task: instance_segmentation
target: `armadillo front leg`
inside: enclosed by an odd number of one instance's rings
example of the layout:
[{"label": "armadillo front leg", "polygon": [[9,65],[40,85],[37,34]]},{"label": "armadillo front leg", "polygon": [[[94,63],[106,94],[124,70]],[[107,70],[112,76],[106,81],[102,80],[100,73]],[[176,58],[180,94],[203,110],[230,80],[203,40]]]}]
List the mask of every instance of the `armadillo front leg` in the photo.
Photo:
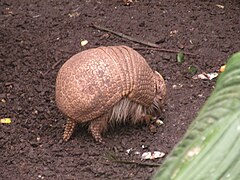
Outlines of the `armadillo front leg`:
[{"label": "armadillo front leg", "polygon": [[64,134],[63,135],[63,139],[64,141],[68,141],[73,133],[74,129],[76,125],[76,122],[72,120],[69,118],[68,117],[67,122],[65,126]]},{"label": "armadillo front leg", "polygon": [[105,116],[103,116],[91,122],[89,128],[91,132],[92,135],[97,142],[104,143],[104,142],[101,135],[103,131],[104,132],[106,130],[107,126],[107,117]]}]

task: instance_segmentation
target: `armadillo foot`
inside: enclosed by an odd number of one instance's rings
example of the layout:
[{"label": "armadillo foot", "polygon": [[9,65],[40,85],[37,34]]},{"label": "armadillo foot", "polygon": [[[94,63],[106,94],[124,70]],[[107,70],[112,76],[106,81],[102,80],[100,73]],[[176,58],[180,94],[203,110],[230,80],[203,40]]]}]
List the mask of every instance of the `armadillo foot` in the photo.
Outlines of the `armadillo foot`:
[{"label": "armadillo foot", "polygon": [[151,115],[147,115],[147,114],[143,116],[143,120],[145,124],[146,123],[148,126],[150,124],[152,117]]},{"label": "armadillo foot", "polygon": [[104,143],[103,139],[102,138],[101,134],[104,130],[106,126],[104,123],[104,121],[105,123],[104,118],[100,118],[100,119],[95,120],[90,123],[90,128],[89,126],[92,135],[97,142]]},{"label": "armadillo foot", "polygon": [[76,122],[72,121],[69,117],[67,120],[67,122],[65,126],[64,134],[63,135],[63,139],[64,141],[68,141],[73,133],[74,129],[76,125]]}]

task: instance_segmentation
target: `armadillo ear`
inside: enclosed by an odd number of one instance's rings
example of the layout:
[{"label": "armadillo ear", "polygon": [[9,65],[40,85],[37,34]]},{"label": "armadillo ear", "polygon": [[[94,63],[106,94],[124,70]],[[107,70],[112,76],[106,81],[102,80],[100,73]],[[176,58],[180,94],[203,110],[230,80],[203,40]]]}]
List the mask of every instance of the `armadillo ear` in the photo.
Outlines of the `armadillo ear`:
[{"label": "armadillo ear", "polygon": [[156,92],[160,95],[163,100],[166,94],[166,86],[165,81],[161,74],[159,72],[155,71],[154,72],[155,76],[156,88]]}]

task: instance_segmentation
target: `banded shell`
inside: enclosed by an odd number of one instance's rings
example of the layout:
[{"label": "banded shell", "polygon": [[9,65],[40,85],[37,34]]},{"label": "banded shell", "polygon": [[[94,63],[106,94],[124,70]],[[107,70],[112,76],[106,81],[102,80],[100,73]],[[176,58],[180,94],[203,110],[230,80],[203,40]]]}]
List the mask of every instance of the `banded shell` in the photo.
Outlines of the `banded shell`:
[{"label": "banded shell", "polygon": [[67,61],[62,66],[58,73],[56,83],[56,103],[58,107],[68,118],[64,134],[64,140],[68,140],[71,136],[76,123],[89,123],[90,130],[92,134],[97,141],[102,142],[101,133],[106,130],[109,125],[121,123],[120,122],[129,120],[135,124],[136,123],[143,121],[145,115],[157,112],[161,109],[166,92],[166,87],[163,77],[157,72],[152,70],[143,57],[133,49],[126,46],[109,46],[107,47],[101,47],[83,51],[73,56]]}]

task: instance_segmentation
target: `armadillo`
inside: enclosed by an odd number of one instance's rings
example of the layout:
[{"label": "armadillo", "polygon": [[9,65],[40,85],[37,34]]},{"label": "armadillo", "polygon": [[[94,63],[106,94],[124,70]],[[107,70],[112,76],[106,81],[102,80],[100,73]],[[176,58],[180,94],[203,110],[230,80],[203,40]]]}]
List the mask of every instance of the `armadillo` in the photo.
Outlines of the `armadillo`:
[{"label": "armadillo", "polygon": [[129,121],[135,124],[143,122],[146,115],[150,115],[154,113],[160,113],[162,108],[166,93],[166,85],[164,79],[157,71],[153,71],[143,57],[137,52],[131,48],[123,45],[121,46],[115,46],[101,47],[85,50],[73,56],[63,64],[58,73],[56,81],[56,104],[59,109],[67,118],[63,138],[66,142],[70,138],[77,123],[82,123],[87,124],[92,135],[96,141],[103,142],[102,133],[106,131],[108,127]]}]

